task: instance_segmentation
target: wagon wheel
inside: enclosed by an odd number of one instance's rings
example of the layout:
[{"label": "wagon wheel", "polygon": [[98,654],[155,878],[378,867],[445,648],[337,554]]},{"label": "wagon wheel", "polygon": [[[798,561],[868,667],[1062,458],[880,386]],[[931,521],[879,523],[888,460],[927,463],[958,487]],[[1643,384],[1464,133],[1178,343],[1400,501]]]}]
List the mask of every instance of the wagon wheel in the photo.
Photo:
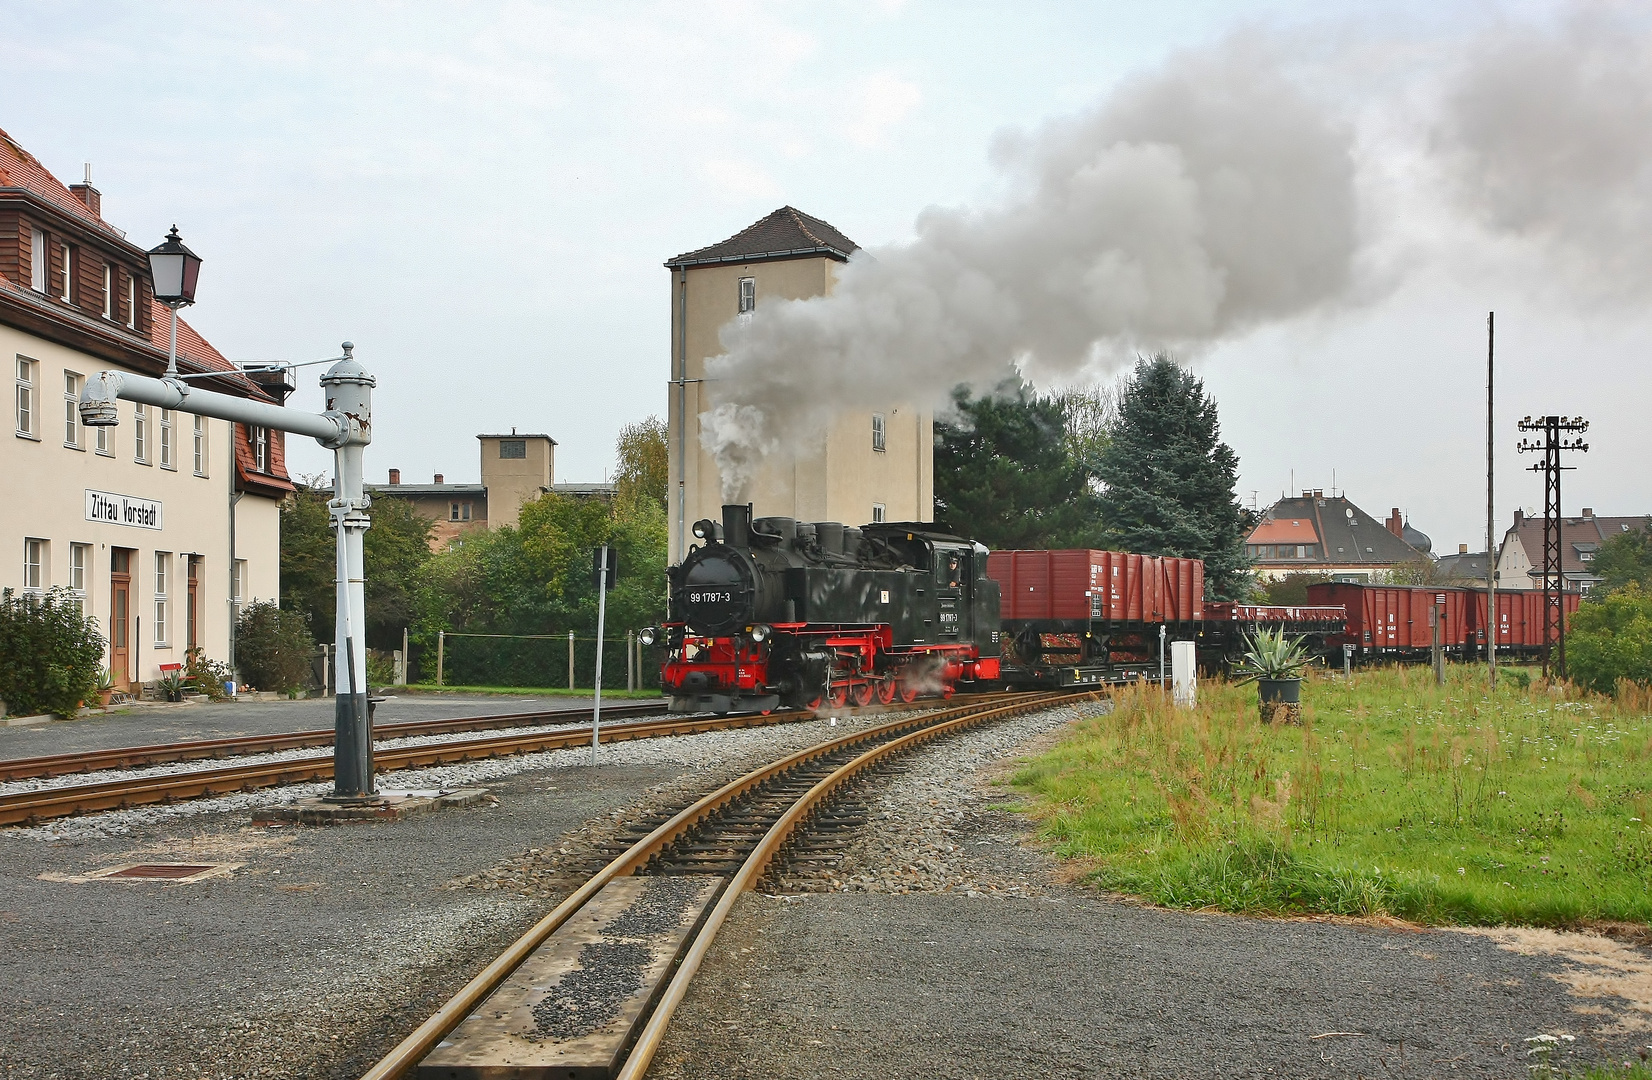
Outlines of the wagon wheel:
[{"label": "wagon wheel", "polygon": [[898,681],[898,694],[902,702],[909,704],[917,700],[920,694],[919,687],[909,679],[902,676]]},{"label": "wagon wheel", "polygon": [[955,695],[956,688],[952,683],[948,682],[942,684],[940,695],[944,699],[949,699]]},{"label": "wagon wheel", "polygon": [[872,702],[874,694],[872,686],[865,682],[857,682],[848,691],[850,702],[857,707],[863,707],[868,705]]},{"label": "wagon wheel", "polygon": [[848,686],[844,683],[836,683],[829,689],[828,700],[832,708],[842,708],[847,704],[848,692]]},{"label": "wagon wheel", "polygon": [[883,705],[888,705],[893,703],[896,697],[896,682],[892,677],[879,682],[876,687],[876,693],[877,701]]}]

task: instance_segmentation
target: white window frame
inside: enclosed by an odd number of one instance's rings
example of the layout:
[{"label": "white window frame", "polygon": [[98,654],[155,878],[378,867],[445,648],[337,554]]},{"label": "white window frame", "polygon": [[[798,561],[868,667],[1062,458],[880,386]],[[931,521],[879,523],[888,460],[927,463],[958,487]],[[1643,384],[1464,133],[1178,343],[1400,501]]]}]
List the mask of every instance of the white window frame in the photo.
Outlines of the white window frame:
[{"label": "white window frame", "polygon": [[872,448],[875,452],[882,453],[887,451],[887,427],[885,414],[875,412],[872,416]]},{"label": "white window frame", "polygon": [[29,537],[24,539],[23,592],[28,593],[41,593],[49,586],[49,540]]},{"label": "white window frame", "polygon": [[60,297],[63,302],[72,304],[73,258],[73,247],[66,242],[61,245],[63,257],[63,282]]},{"label": "white window frame", "polygon": [[27,357],[16,356],[16,386],[15,407],[16,435],[38,441],[38,435],[35,429],[38,409],[35,391],[39,362]]},{"label": "white window frame", "polygon": [[137,277],[129,272],[126,277],[127,287],[128,314],[126,324],[129,329],[136,329],[138,302]]},{"label": "white window frame", "polygon": [[171,565],[171,553],[156,551],[154,555],[154,591],[153,595],[154,607],[154,643],[156,647],[167,647],[169,643],[168,635],[170,628],[168,616],[169,584]]},{"label": "white window frame", "polygon": [[95,442],[95,450],[97,454],[108,457],[113,457],[110,440],[110,433],[113,429],[108,426],[99,426],[94,429],[96,433]]},{"label": "white window frame", "polygon": [[209,463],[207,437],[207,423],[206,418],[198,414],[193,414],[193,467],[194,475],[201,477],[207,477]]},{"label": "white window frame", "polygon": [[148,427],[147,406],[142,403],[135,403],[134,408],[134,444],[135,454],[134,461],[139,464],[148,465]]},{"label": "white window frame", "polygon": [[232,594],[231,599],[232,603],[244,602],[247,585],[248,561],[244,559],[236,559],[233,564],[232,585]]},{"label": "white window frame", "polygon": [[249,435],[256,472],[268,473],[269,445],[269,431],[267,427],[254,425],[249,428]]},{"label": "white window frame", "polygon": [[113,319],[115,302],[114,296],[113,265],[105,261],[103,276],[103,318],[108,319]]},{"label": "white window frame", "polygon": [[887,521],[887,508],[886,504],[880,503],[874,503],[872,510],[872,523],[879,523]]},{"label": "white window frame", "polygon": [[159,409],[159,463],[161,468],[168,470],[176,470],[173,452],[173,414],[171,410]]},{"label": "white window frame", "polygon": [[45,295],[48,291],[49,263],[49,248],[44,230],[38,227],[31,227],[31,286],[34,291]]},{"label": "white window frame", "polygon": [[65,413],[64,446],[71,449],[84,450],[83,439],[81,434],[83,427],[80,421],[78,406],[83,377],[77,373],[65,370],[64,374],[65,386]]},{"label": "white window frame", "polygon": [[84,614],[87,597],[86,587],[87,571],[90,561],[91,544],[71,543],[67,585],[72,592],[78,610]]},{"label": "white window frame", "polygon": [[755,277],[743,277],[738,280],[737,303],[737,314],[743,320],[748,320],[755,311]]}]

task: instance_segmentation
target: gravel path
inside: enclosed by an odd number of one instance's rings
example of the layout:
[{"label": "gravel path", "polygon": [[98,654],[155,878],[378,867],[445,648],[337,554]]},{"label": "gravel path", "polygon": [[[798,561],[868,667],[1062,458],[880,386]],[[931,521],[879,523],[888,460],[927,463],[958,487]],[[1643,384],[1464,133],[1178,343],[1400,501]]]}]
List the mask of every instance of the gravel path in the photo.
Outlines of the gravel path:
[{"label": "gravel path", "polygon": [[[292,701],[165,704],[146,704],[87,718],[20,727],[0,727],[0,760],[183,741],[332,728],[336,710],[331,697]],[[484,696],[398,695],[377,706],[376,723],[567,709],[590,711],[590,698]],[[639,699],[605,699],[605,706],[641,703]]]},{"label": "gravel path", "polygon": [[[546,910],[561,892],[540,868],[548,855],[578,851],[660,801],[681,801],[774,757],[870,720],[832,726],[819,722],[633,742],[604,747],[596,774],[587,769],[588,751],[559,751],[380,777],[385,786],[414,788],[485,783],[498,798],[494,804],[409,818],[399,823],[322,827],[252,828],[245,802],[269,793],[72,819],[37,829],[0,829],[0,884],[0,1078],[240,1077],[355,1078]],[[188,884],[84,880],[93,871],[135,861],[241,863],[231,875]]]},{"label": "gravel path", "polygon": [[[1557,1068],[1634,1058],[1652,1039],[1652,953],[1620,942],[1569,933],[1440,931],[1344,920],[1268,920],[1160,910],[1063,883],[1053,863],[1032,845],[1023,819],[992,808],[1006,793],[989,785],[1013,758],[1047,740],[1071,712],[1016,720],[926,748],[903,762],[906,770],[866,790],[873,819],[823,893],[741,898],[678,1013],[649,1075],[656,1080],[749,1077],[1356,1077],[1528,1077],[1534,1037],[1552,1036]],[[801,879],[781,886],[818,891],[820,879]]]}]

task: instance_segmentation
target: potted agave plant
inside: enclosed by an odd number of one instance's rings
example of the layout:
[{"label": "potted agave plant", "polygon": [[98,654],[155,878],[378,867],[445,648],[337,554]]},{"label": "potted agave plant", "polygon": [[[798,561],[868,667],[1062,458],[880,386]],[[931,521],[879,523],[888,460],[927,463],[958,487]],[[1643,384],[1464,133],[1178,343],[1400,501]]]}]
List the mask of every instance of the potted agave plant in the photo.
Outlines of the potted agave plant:
[{"label": "potted agave plant", "polygon": [[1237,673],[1239,686],[1252,681],[1258,683],[1260,716],[1263,722],[1270,722],[1281,716],[1291,721],[1299,719],[1301,672],[1310,660],[1302,638],[1288,638],[1282,627],[1272,632],[1264,628],[1249,636],[1248,647]]},{"label": "potted agave plant", "polygon": [[104,668],[98,673],[94,685],[94,689],[100,706],[107,709],[113,697],[115,686],[112,674],[108,668]]}]

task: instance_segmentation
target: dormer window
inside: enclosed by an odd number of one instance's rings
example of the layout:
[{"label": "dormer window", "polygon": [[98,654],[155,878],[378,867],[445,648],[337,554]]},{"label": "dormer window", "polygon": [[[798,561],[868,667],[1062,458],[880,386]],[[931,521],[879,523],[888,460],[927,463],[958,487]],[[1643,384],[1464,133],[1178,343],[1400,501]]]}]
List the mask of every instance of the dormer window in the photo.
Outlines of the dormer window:
[{"label": "dormer window", "polygon": [[127,290],[127,315],[126,324],[128,328],[135,329],[137,318],[137,277],[129,273],[126,278]]},{"label": "dormer window", "polygon": [[114,319],[114,305],[115,301],[113,275],[114,271],[111,264],[105,263],[103,270],[102,295],[102,314],[105,319]]},{"label": "dormer window", "polygon": [[256,472],[268,472],[269,432],[268,427],[258,426],[252,426],[249,431]]},{"label": "dormer window", "polygon": [[69,245],[65,243],[62,247],[62,277],[60,298],[66,303],[72,302],[72,292],[74,249]]},{"label": "dormer window", "polygon": [[49,260],[48,247],[44,231],[38,228],[31,228],[31,286],[35,291],[43,294],[47,292],[47,284]]}]

